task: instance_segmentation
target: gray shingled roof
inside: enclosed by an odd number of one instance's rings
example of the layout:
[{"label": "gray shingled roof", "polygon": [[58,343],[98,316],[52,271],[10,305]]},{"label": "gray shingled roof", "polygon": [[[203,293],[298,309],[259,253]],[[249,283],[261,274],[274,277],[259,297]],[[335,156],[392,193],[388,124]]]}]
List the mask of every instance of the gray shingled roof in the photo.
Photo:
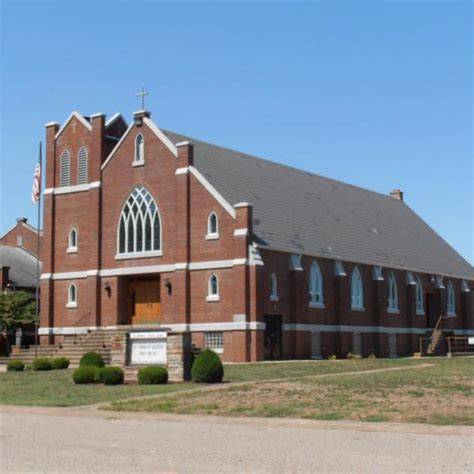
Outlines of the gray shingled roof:
[{"label": "gray shingled roof", "polygon": [[260,246],[289,252],[323,257],[470,279],[474,279],[474,268],[402,201],[352,185],[213,145],[169,131],[163,131],[173,143],[188,140],[194,144],[194,165],[224,197],[231,205],[244,201],[254,205],[254,238]]},{"label": "gray shingled roof", "polygon": [[[13,285],[24,288],[32,288],[36,287],[36,274],[37,270],[36,266],[37,258],[22,248],[3,245],[0,245],[0,267],[6,266],[10,267],[9,274],[9,280]],[[40,265],[40,273],[41,271],[41,263]]]}]

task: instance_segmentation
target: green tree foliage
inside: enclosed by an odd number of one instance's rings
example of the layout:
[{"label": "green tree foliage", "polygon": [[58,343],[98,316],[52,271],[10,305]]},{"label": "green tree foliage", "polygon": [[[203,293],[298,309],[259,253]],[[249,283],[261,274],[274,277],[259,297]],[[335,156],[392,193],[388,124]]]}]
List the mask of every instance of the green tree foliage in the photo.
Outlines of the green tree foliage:
[{"label": "green tree foliage", "polygon": [[23,324],[34,323],[36,318],[35,309],[35,303],[34,299],[30,293],[23,291],[19,291],[15,292],[0,294],[0,326],[4,329],[8,329]]}]

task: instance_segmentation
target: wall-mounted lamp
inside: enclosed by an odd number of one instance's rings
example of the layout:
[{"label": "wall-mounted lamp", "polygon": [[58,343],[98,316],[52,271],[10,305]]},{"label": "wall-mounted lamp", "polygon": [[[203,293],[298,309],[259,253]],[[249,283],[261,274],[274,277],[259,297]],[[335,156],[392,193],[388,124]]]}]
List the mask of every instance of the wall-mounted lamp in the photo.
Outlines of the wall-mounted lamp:
[{"label": "wall-mounted lamp", "polygon": [[111,293],[111,287],[108,281],[104,281],[103,283],[103,287],[105,291],[106,291],[108,296],[110,297]]},{"label": "wall-mounted lamp", "polygon": [[172,293],[172,284],[169,279],[170,278],[166,278],[164,282],[164,285],[167,289],[169,295],[173,294]]}]

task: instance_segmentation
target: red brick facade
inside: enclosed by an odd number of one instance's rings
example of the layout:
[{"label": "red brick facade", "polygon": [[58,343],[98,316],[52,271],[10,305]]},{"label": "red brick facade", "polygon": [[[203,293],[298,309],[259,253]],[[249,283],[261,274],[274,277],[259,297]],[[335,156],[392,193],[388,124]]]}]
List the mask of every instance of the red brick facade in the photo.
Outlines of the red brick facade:
[{"label": "red brick facade", "polygon": [[[27,218],[18,218],[15,226],[4,234],[0,239],[0,245],[6,245],[16,247],[16,246],[21,247],[35,256],[37,255],[37,230],[28,224]],[[40,235],[40,241],[41,239],[41,233]]]},{"label": "red brick facade", "polygon": [[[407,271],[394,269],[398,290],[398,314],[387,313],[387,280],[374,282],[370,265],[357,264],[364,282],[364,311],[352,311],[351,306],[351,276],[354,264],[343,261],[346,276],[334,276],[334,261],[321,258],[317,259],[323,278],[324,308],[309,308],[309,269],[314,258],[305,255],[301,259],[301,269],[291,270],[289,253],[252,248],[252,207],[244,203],[227,203],[193,166],[193,146],[189,143],[173,144],[153,125],[146,112],[135,114],[135,121],[126,132],[123,120],[119,119],[108,127],[102,114],[86,120],[74,114],[61,130],[57,124],[47,124],[46,185],[44,207],[43,273],[41,287],[41,332],[44,343],[54,341],[55,336],[88,328],[131,324],[129,287],[132,280],[139,277],[160,278],[160,325],[191,330],[194,344],[204,348],[206,332],[223,333],[222,358],[227,361],[257,361],[265,357],[304,358],[359,352],[381,355],[410,354],[417,350],[419,337],[435,324],[438,316],[446,309],[446,290],[437,288],[431,275],[418,274],[422,281],[425,301],[429,298],[431,321],[427,315],[417,315],[415,308],[415,286],[407,284]],[[125,257],[118,251],[118,229],[123,205],[137,186],[144,186],[158,205],[161,227],[161,254],[150,256],[136,254]],[[472,293],[464,290],[461,280],[452,279],[456,297],[456,317],[452,318],[453,330],[474,329]],[[88,184],[77,184],[77,155],[82,145],[88,150]],[[70,186],[60,186],[60,157],[66,148],[70,154]],[[136,137],[139,132],[144,136],[144,163],[134,163]],[[214,211],[218,218],[218,238],[208,238],[208,216]],[[274,349],[278,335],[265,333],[265,321],[271,324],[274,319],[281,330],[281,347]],[[207,298],[212,274],[218,277],[218,298]],[[277,278],[278,301],[270,301],[270,274]],[[68,290],[72,282],[76,286],[77,303],[69,304]],[[77,249],[70,249],[69,234],[73,227],[77,233]],[[268,354],[269,343],[276,352]],[[383,268],[384,277],[391,269]]]}]

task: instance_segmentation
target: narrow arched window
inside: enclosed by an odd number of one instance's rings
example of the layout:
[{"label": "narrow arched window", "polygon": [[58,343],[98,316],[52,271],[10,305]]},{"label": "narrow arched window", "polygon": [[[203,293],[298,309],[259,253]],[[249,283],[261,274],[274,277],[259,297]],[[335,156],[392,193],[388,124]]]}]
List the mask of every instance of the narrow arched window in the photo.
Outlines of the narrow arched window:
[{"label": "narrow arched window", "polygon": [[72,308],[77,307],[77,289],[75,284],[71,283],[68,288],[68,300],[67,307]]},{"label": "narrow arched window", "polygon": [[135,140],[135,163],[143,163],[144,161],[144,138],[142,134],[138,133]]},{"label": "narrow arched window", "polygon": [[309,288],[310,302],[310,306],[315,307],[322,307],[324,303],[323,298],[323,279],[321,271],[317,261],[313,261],[310,269],[309,280]]},{"label": "narrow arched window", "polygon": [[60,186],[69,186],[70,184],[70,154],[68,150],[64,150],[60,158]]},{"label": "narrow arched window", "polygon": [[155,201],[149,192],[142,186],[137,186],[130,195],[124,205],[121,213],[118,228],[118,254],[143,254],[146,256],[153,252],[159,252],[158,255],[161,255],[161,222],[158,207]]},{"label": "narrow arched window", "polygon": [[415,277],[416,287],[416,313],[420,315],[424,315],[424,296],[422,283],[420,278],[417,274]]},{"label": "narrow arched window", "polygon": [[67,251],[70,253],[72,252],[76,252],[78,247],[78,234],[76,229],[72,228],[69,232],[68,241],[68,247]]},{"label": "narrow arched window", "polygon": [[447,292],[447,312],[448,316],[454,316],[456,315],[455,294],[454,287],[452,281],[448,281]]},{"label": "narrow arched window", "polygon": [[270,276],[270,300],[276,302],[279,300],[278,293],[278,284],[276,275],[273,272]]},{"label": "narrow arched window", "polygon": [[88,182],[88,153],[86,147],[82,146],[79,151],[77,161],[77,184],[83,184]]},{"label": "narrow arched window", "polygon": [[218,301],[219,299],[219,284],[218,277],[214,274],[212,274],[209,279],[208,282],[208,290],[207,301]]},{"label": "narrow arched window", "polygon": [[388,311],[391,312],[398,312],[398,290],[397,286],[396,279],[393,273],[390,273],[388,279]]},{"label": "narrow arched window", "polygon": [[211,212],[208,217],[208,221],[207,238],[217,238],[219,234],[218,225],[218,218],[216,213],[215,212]]},{"label": "narrow arched window", "polygon": [[351,309],[363,309],[364,302],[363,295],[363,283],[361,274],[358,268],[359,267],[355,267],[352,273],[351,282]]}]

